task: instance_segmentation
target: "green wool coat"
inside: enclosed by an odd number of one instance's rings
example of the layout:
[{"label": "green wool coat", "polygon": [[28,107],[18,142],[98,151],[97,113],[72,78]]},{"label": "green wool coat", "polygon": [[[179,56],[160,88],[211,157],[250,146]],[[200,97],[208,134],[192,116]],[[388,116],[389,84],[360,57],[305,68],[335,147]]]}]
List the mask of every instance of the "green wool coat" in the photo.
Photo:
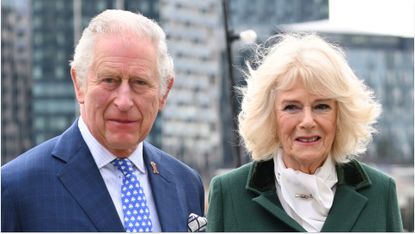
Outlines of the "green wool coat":
[{"label": "green wool coat", "polygon": [[[294,231],[307,232],[284,211],[276,193],[273,159],[268,161],[254,162],[249,163],[224,175],[214,177],[210,185],[207,232],[287,232]],[[321,232],[380,232],[403,231],[401,218],[397,200],[395,181],[388,176],[356,160],[352,160],[348,163],[336,165],[336,169],[338,177],[338,182],[333,203]]]}]

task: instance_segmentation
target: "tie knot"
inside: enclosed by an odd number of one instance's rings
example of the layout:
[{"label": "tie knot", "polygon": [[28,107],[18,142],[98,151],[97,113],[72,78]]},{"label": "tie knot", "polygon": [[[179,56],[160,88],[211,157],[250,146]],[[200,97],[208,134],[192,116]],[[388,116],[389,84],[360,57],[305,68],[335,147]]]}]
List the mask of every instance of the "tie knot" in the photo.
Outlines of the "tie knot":
[{"label": "tie knot", "polygon": [[133,168],[133,163],[128,159],[116,159],[111,162],[118,170],[122,172],[124,176],[126,176],[133,173],[134,169]]}]

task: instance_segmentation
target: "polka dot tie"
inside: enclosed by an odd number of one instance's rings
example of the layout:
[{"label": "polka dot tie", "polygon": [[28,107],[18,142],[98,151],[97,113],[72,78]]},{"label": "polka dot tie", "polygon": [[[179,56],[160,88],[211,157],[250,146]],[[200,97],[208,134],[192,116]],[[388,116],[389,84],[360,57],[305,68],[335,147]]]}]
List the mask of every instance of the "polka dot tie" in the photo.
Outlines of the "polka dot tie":
[{"label": "polka dot tie", "polygon": [[121,194],[122,204],[124,215],[124,226],[127,232],[152,232],[152,223],[150,217],[150,213],[145,196],[145,195],[137,177],[133,174],[134,170],[133,165],[131,161],[127,159],[116,159],[111,163],[124,175],[123,180],[123,184],[121,188]]}]

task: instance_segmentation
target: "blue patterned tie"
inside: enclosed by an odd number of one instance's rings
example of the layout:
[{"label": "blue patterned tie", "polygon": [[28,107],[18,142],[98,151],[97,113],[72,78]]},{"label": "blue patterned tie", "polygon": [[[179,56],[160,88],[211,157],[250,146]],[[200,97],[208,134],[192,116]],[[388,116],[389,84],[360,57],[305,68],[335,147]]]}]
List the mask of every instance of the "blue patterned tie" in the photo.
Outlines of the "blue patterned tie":
[{"label": "blue patterned tie", "polygon": [[152,223],[150,217],[150,213],[145,196],[144,192],[136,176],[133,174],[134,170],[133,165],[131,161],[127,159],[116,159],[111,163],[124,175],[123,180],[123,184],[121,188],[121,196],[122,204],[124,215],[124,226],[127,232],[152,232]]}]

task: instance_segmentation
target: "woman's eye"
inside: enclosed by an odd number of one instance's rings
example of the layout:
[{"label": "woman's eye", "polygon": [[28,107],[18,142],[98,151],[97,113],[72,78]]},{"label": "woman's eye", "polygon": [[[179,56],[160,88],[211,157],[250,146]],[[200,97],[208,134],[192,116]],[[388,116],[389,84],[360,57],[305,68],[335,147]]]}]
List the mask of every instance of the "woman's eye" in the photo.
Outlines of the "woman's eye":
[{"label": "woman's eye", "polygon": [[296,105],[290,104],[285,106],[284,105],[283,111],[286,111],[291,112],[296,111],[300,109],[301,108]]},{"label": "woman's eye", "polygon": [[331,109],[331,106],[327,104],[317,104],[315,107],[316,110],[322,110],[320,111],[329,110]]}]

